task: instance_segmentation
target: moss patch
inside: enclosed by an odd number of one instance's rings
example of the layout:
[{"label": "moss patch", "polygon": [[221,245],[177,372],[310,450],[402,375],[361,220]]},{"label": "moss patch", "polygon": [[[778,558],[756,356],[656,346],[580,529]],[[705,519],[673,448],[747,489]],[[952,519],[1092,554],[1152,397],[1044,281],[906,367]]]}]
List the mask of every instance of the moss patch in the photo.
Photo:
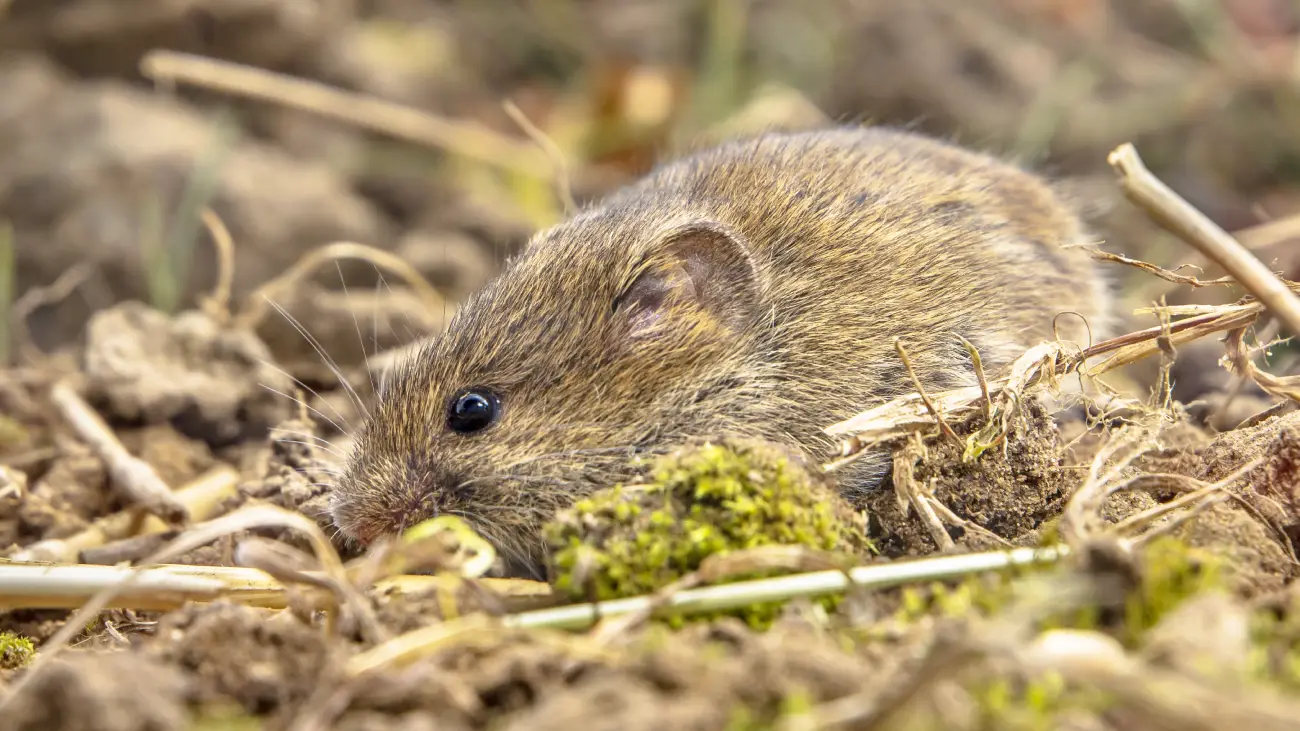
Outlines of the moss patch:
[{"label": "moss patch", "polygon": [[[706,557],[765,546],[795,545],[860,559],[871,550],[860,514],[854,512],[830,486],[816,478],[797,458],[778,447],[747,439],[691,446],[655,462],[648,485],[619,486],[598,493],[562,513],[546,528],[556,590],[578,597],[603,600],[650,593],[698,569]],[[751,623],[763,624],[775,616],[776,605],[767,604],[743,613]],[[773,575],[774,571],[756,571],[734,579],[738,580]]]},{"label": "moss patch", "polygon": [[11,670],[23,667],[34,657],[36,650],[33,642],[28,638],[8,632],[1,632],[0,637],[0,669]]}]

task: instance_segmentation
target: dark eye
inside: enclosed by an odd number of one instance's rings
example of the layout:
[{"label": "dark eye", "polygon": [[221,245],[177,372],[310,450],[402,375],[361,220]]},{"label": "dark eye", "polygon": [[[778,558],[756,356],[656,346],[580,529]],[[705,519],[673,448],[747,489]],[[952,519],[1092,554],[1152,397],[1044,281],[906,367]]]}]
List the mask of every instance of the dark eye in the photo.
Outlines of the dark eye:
[{"label": "dark eye", "polygon": [[498,418],[500,410],[499,398],[490,389],[475,387],[464,391],[455,397],[450,404],[447,420],[448,428],[458,433],[465,434],[477,432],[489,426]]}]

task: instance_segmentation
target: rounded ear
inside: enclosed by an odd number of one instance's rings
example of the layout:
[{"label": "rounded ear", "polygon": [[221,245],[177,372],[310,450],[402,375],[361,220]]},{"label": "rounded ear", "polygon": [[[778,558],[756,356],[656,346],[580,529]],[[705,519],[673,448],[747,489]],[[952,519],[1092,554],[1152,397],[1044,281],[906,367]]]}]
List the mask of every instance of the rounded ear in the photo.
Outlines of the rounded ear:
[{"label": "rounded ear", "polygon": [[614,311],[627,314],[634,337],[649,336],[670,321],[673,311],[700,313],[724,328],[735,330],[743,329],[757,310],[761,300],[761,284],[759,271],[747,248],[738,237],[715,223],[691,223],[668,232],[653,246],[630,283],[615,301]]}]

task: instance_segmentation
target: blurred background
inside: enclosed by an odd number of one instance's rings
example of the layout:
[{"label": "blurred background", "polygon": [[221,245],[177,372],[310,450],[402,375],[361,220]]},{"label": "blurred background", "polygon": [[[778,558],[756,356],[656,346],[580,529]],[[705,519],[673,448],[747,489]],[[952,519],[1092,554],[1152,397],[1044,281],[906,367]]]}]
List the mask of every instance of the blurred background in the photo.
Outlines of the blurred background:
[{"label": "blurred background", "polygon": [[[35,345],[46,351],[77,343],[89,314],[129,298],[169,311],[188,309],[214,284],[216,258],[198,212],[210,206],[229,229],[235,245],[234,295],[244,297],[310,251],[337,240],[362,243],[399,254],[453,301],[481,286],[530,233],[565,216],[568,194],[580,205],[628,181],[673,152],[746,131],[863,122],[904,125],[1010,158],[1049,176],[1087,213],[1106,249],[1172,268],[1205,263],[1120,198],[1105,155],[1118,144],[1133,141],[1152,171],[1277,268],[1300,280],[1300,141],[1300,2],[1278,0],[0,0],[0,251],[0,307],[20,306]],[[367,262],[341,262],[279,299],[343,365],[441,328],[444,318]],[[1233,387],[1213,342],[1180,354],[1176,395],[1188,400]],[[1147,274],[1113,268],[1129,308],[1157,301],[1232,301],[1240,291],[1175,288]],[[299,376],[324,366],[282,317],[270,317],[259,330],[277,357]],[[1274,348],[1269,367],[1296,370],[1295,349]]]}]

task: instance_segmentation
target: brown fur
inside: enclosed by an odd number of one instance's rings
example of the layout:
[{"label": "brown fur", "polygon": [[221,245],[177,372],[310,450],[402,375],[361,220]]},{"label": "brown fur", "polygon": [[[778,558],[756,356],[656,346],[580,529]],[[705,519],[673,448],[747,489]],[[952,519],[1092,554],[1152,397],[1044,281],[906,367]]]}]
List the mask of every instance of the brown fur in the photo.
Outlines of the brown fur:
[{"label": "brown fur", "polygon": [[[334,494],[333,515],[342,530],[365,541],[437,514],[460,514],[497,545],[515,572],[536,574],[541,562],[540,523],[590,491],[636,476],[629,457],[657,453],[691,438],[733,434],[784,441],[821,460],[832,446],[820,429],[912,388],[891,343],[901,335],[926,388],[942,389],[974,382],[968,356],[952,333],[961,333],[980,349],[988,368],[997,369],[1031,345],[1053,338],[1052,317],[1070,309],[1087,317],[1097,338],[1106,329],[1105,294],[1086,252],[1061,246],[1085,240],[1081,224],[1040,179],[1000,161],[910,133],[880,128],[844,128],[814,132],[766,135],[717,147],[665,165],[637,184],[550,230],[539,233],[503,273],[462,307],[449,328],[396,368],[373,418],[361,431],[346,475]],[[502,394],[502,419],[479,434],[454,434],[444,424],[449,400],[458,388],[490,386]],[[837,477],[841,490],[850,496],[878,485],[888,461],[867,459]],[[1087,338],[1078,317],[1062,317],[1062,334],[1078,342]]]}]

